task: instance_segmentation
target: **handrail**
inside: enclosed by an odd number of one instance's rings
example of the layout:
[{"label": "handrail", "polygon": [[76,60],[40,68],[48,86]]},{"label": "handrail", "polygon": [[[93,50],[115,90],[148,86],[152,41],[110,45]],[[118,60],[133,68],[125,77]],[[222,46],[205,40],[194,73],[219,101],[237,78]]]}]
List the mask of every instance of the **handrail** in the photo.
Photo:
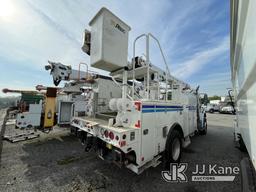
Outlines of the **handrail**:
[{"label": "handrail", "polygon": [[86,66],[87,67],[86,74],[86,79],[88,76],[88,64],[84,63],[85,62],[80,62],[79,64],[79,68],[78,71],[79,69],[78,76],[78,80],[80,80],[80,75],[81,73],[80,68],[82,67],[80,67],[82,64]]},{"label": "handrail", "polygon": [[170,75],[170,71],[165,57],[160,44],[159,40],[154,36],[150,33],[147,34],[152,37],[157,43],[158,45],[162,56],[168,72],[168,75]]},{"label": "handrail", "polygon": [[[170,71],[164,55],[162,48],[158,40],[155,36],[150,33],[147,35],[154,39],[157,43],[160,50],[161,54],[163,58],[166,69],[166,71],[167,71],[169,76],[170,76]],[[165,85],[166,83],[165,92],[165,99],[167,102],[168,98],[168,91],[167,93],[168,85],[168,77],[166,72],[165,76]]]},{"label": "handrail", "polygon": [[[166,70],[168,74],[166,74],[166,101],[167,99],[168,80],[168,75],[171,76],[170,75],[170,71],[164,54],[162,48],[158,39],[150,33],[146,34],[143,34],[139,36],[134,40],[133,45],[133,60],[132,64],[133,68],[133,82],[132,97],[134,97],[135,87],[135,48],[137,47],[135,47],[137,40],[145,36],[146,38],[146,61],[148,69],[147,72],[147,89],[149,89],[149,37],[150,37],[156,41],[160,50],[162,56],[166,67]],[[149,98],[149,95],[148,96]]]},{"label": "handrail", "polygon": [[148,36],[146,34],[142,34],[140,35],[136,38],[135,39],[133,43],[133,59],[132,63],[133,69],[133,84],[132,95],[132,99],[134,97],[134,93],[135,89],[134,91],[135,87],[135,47],[137,40],[143,37],[144,36]]},{"label": "handrail", "polygon": [[[148,33],[148,36],[150,36],[156,41],[158,45],[162,56],[166,67],[166,72],[167,70],[169,77],[170,75],[170,73],[168,65],[166,61],[166,59],[163,53],[159,40],[154,36],[150,33]],[[167,102],[168,98],[168,91],[167,93],[168,85],[168,78],[166,73],[166,94],[165,99]]]}]

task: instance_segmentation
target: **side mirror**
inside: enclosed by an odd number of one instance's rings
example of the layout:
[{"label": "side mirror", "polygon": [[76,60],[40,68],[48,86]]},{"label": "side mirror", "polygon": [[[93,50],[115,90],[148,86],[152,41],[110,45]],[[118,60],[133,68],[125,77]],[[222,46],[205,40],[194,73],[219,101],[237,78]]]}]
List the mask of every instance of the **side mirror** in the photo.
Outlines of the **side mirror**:
[{"label": "side mirror", "polygon": [[205,93],[201,93],[199,99],[200,97],[200,100],[201,104],[206,105],[208,104],[206,103],[209,103],[208,95]]},{"label": "side mirror", "polygon": [[206,94],[204,94],[203,101],[202,103],[205,105],[207,105],[207,103],[209,103],[208,95]]}]

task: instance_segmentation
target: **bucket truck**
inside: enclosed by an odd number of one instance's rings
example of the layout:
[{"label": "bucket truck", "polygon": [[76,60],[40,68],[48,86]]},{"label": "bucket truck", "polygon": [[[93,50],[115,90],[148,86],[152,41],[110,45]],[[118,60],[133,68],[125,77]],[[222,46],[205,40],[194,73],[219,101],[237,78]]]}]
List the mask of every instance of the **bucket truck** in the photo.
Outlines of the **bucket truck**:
[{"label": "bucket truck", "polygon": [[[91,32],[86,29],[83,51],[90,55],[90,63],[92,67],[104,70],[109,72],[113,82],[118,86],[121,91],[121,96],[119,97],[112,95],[108,104],[110,109],[113,113],[106,116],[90,116],[86,115],[82,116],[72,116],[71,125],[79,130],[82,143],[85,145],[85,150],[89,151],[94,147],[101,159],[108,160],[127,168],[138,174],[139,174],[149,167],[154,167],[164,161],[167,166],[172,162],[176,163],[180,161],[182,149],[188,146],[191,142],[190,137],[197,133],[199,133],[203,135],[207,133],[207,124],[205,112],[201,109],[201,104],[199,100],[199,87],[193,89],[186,83],[178,79],[171,75],[159,41],[151,34],[142,34],[134,40],[133,47],[133,57],[131,62],[127,62],[128,46],[128,35],[131,28],[119,18],[106,8],[102,8],[90,22]],[[165,70],[163,70],[151,62],[149,51],[149,43],[153,40],[158,44],[161,55],[165,65]],[[143,38],[146,40],[145,58],[136,55],[136,44],[138,40]],[[99,91],[105,92],[104,88],[99,86]]]}]

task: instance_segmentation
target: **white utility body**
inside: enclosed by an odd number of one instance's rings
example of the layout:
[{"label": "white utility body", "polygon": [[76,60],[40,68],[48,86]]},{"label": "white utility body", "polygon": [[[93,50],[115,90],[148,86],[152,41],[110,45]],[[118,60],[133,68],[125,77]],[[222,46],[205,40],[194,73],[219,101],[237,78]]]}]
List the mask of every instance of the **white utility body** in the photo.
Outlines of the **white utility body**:
[{"label": "white utility body", "polygon": [[231,0],[231,40],[230,44],[231,68],[231,76],[233,87],[233,92],[235,100],[236,118],[235,117],[234,130],[235,140],[239,142],[240,148],[247,151],[250,158],[243,159],[241,163],[242,174],[243,192],[255,191],[256,187],[255,181],[256,179],[256,126],[255,122],[256,116],[256,56],[255,52],[256,48],[256,27],[255,23],[256,11],[256,1],[251,1],[245,0],[241,1],[235,0]]},{"label": "white utility body", "polygon": [[[61,88],[62,92],[66,93],[65,97],[59,97],[58,102],[58,124],[70,124],[70,120],[73,115],[80,116],[85,116],[93,117],[98,114],[107,115],[110,111],[108,103],[112,98],[121,97],[121,91],[117,84],[113,81],[111,77],[100,75],[95,72],[89,71],[87,64],[83,63],[79,63],[79,70],[72,69],[72,67],[64,64],[49,61],[49,65],[44,66],[48,71],[50,68],[50,74],[52,75],[54,84],[57,85],[62,81],[68,81],[62,89]],[[80,71],[81,64],[85,65],[88,69],[85,71]]]},{"label": "white utility body", "polygon": [[[195,90],[191,89],[189,85],[171,76],[165,58],[158,40],[152,34],[144,34],[135,39],[133,46],[133,58],[131,62],[127,62],[127,58],[128,40],[128,33],[131,28],[107,9],[103,7],[96,15],[90,23],[91,29],[91,34],[86,30],[86,41],[85,52],[91,55],[91,66],[101,69],[109,71],[112,78],[122,91],[121,97],[117,98],[112,98],[109,102],[109,106],[114,114],[107,116],[103,116],[99,114],[92,117],[85,116],[81,117],[73,116],[71,125],[77,128],[82,140],[86,145],[86,151],[89,151],[93,145],[97,152],[102,159],[110,160],[121,166],[127,167],[138,174],[150,166],[157,166],[163,158],[167,164],[171,162],[179,162],[181,155],[182,147],[187,147],[190,143],[190,136],[193,136],[195,132],[206,134],[207,128],[206,117],[205,113],[202,109],[199,99],[198,88]],[[149,44],[150,40],[156,41],[159,46],[163,58],[158,58],[164,60],[166,70],[162,70],[151,63],[149,53]],[[136,45],[137,39],[146,38],[146,45],[145,58],[136,56]]]}]

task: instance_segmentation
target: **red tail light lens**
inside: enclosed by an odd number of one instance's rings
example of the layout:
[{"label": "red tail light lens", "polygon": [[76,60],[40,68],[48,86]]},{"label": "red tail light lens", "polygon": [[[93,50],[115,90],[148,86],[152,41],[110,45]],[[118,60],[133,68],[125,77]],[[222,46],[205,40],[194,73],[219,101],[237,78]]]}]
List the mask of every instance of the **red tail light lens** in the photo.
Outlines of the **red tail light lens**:
[{"label": "red tail light lens", "polygon": [[122,147],[126,145],[126,141],[119,141],[120,148],[121,147]]},{"label": "red tail light lens", "polygon": [[136,110],[140,111],[141,109],[141,102],[137,101],[134,103]]},{"label": "red tail light lens", "polygon": [[141,123],[139,119],[135,125],[136,128],[140,128],[141,127]]},{"label": "red tail light lens", "polygon": [[109,135],[107,130],[104,131],[104,135],[107,139]]},{"label": "red tail light lens", "polygon": [[113,132],[109,132],[109,137],[112,141],[114,138],[114,133]]}]

